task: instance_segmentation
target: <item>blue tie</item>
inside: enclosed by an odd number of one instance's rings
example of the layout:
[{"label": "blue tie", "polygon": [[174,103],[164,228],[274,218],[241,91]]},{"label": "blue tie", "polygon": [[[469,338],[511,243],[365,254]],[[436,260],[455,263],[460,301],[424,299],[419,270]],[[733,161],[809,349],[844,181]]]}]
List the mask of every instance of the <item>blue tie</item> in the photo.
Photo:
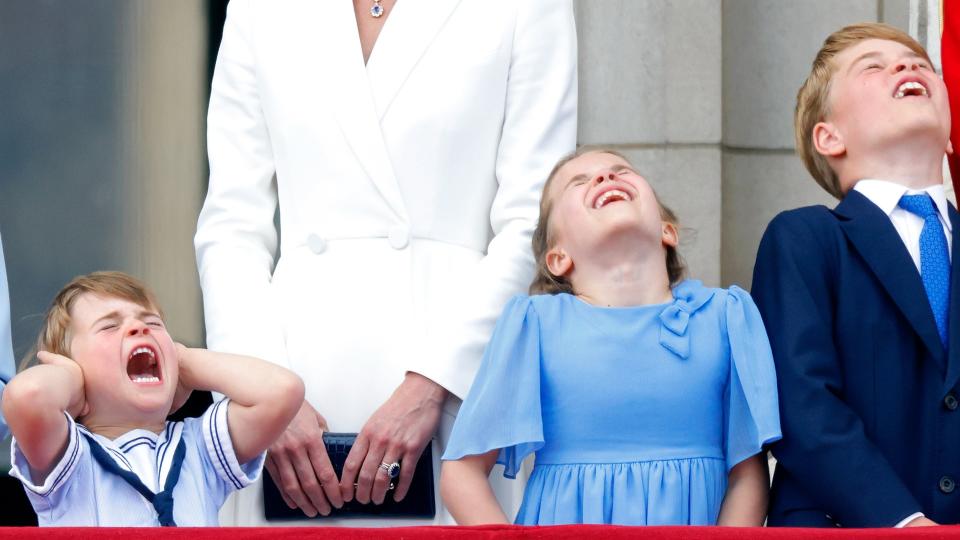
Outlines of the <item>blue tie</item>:
[{"label": "blue tie", "polygon": [[946,349],[948,341],[947,331],[948,323],[948,309],[950,294],[950,261],[946,239],[935,204],[929,195],[904,195],[899,202],[900,207],[922,218],[924,223],[919,240],[920,262],[920,272],[924,288],[930,304],[941,340]]},{"label": "blue tie", "polygon": [[178,442],[166,480],[163,491],[155,494],[146,487],[134,473],[122,468],[115,462],[92,436],[82,433],[88,439],[92,455],[97,462],[106,470],[121,477],[153,505],[158,514],[158,520],[161,526],[167,527],[171,526],[176,527],[173,515],[173,490],[178,481],[185,451],[182,437]]}]

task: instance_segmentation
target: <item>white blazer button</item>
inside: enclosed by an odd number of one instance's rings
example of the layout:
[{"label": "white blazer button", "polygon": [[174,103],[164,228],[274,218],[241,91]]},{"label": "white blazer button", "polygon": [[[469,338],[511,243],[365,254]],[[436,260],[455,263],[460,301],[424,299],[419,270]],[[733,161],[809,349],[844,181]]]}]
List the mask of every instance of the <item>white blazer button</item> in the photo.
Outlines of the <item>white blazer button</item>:
[{"label": "white blazer button", "polygon": [[314,253],[318,255],[323,253],[327,247],[327,243],[325,239],[316,234],[310,234],[307,238],[307,244],[310,250]]},{"label": "white blazer button", "polygon": [[410,236],[407,228],[403,226],[395,226],[390,229],[388,233],[388,241],[391,247],[398,250],[406,248],[409,243]]}]

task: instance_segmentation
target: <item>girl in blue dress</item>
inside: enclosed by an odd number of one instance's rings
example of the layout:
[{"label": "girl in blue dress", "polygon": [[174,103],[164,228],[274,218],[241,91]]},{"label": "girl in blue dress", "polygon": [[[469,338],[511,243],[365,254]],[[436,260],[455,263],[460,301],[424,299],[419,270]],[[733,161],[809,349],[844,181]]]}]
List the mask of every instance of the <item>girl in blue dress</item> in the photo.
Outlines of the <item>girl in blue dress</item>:
[{"label": "girl in blue dress", "polygon": [[535,452],[535,463],[515,523],[524,524],[594,523],[667,525],[706,524],[761,526],[767,509],[768,471],[762,447],[780,438],[775,374],[769,345],[759,314],[749,295],[740,288],[714,289],[692,280],[682,281],[683,265],[677,253],[678,231],[674,214],[660,204],[652,188],[623,155],[607,150],[582,150],[557,164],[544,187],[540,219],[533,241],[538,273],[531,287],[532,296],[513,297],[501,315],[469,395],[463,403],[444,455],[440,493],[459,524],[506,523],[507,519],[494,496],[487,478],[495,462],[504,465],[504,476],[514,479],[525,457]]}]

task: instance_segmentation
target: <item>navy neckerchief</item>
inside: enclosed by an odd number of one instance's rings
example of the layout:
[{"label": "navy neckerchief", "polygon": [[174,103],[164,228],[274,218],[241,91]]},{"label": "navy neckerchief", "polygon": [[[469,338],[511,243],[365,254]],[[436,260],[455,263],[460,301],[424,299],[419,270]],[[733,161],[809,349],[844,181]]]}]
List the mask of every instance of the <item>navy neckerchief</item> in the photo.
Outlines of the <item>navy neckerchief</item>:
[{"label": "navy neckerchief", "polygon": [[155,494],[145,486],[136,474],[119,466],[107,453],[93,436],[80,430],[88,440],[93,457],[104,469],[121,477],[153,505],[157,512],[160,525],[177,527],[173,515],[174,502],[173,497],[173,491],[178,481],[185,452],[183,437],[179,438],[165,482],[163,491]]}]

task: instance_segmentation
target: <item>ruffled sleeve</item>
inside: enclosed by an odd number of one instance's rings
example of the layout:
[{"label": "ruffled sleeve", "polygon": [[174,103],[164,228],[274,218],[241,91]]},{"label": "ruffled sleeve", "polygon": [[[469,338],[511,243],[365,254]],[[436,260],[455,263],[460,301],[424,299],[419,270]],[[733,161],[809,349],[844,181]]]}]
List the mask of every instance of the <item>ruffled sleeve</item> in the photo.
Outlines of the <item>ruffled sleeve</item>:
[{"label": "ruffled sleeve", "polygon": [[514,478],[526,456],[542,447],[544,443],[541,410],[540,381],[540,335],[538,318],[531,299],[526,296],[517,296],[510,300],[499,319],[485,351],[481,366],[467,396],[460,409],[444,454],[443,460],[456,460],[469,455],[480,455],[495,449],[500,449],[497,463],[504,465],[504,476]]},{"label": "ruffled sleeve", "polygon": [[728,471],[743,460],[760,452],[765,445],[781,439],[775,370],[770,345],[759,313],[748,292],[733,285],[729,290],[726,302],[726,327],[730,350],[730,378],[725,397],[724,409],[725,425],[725,454]]}]

